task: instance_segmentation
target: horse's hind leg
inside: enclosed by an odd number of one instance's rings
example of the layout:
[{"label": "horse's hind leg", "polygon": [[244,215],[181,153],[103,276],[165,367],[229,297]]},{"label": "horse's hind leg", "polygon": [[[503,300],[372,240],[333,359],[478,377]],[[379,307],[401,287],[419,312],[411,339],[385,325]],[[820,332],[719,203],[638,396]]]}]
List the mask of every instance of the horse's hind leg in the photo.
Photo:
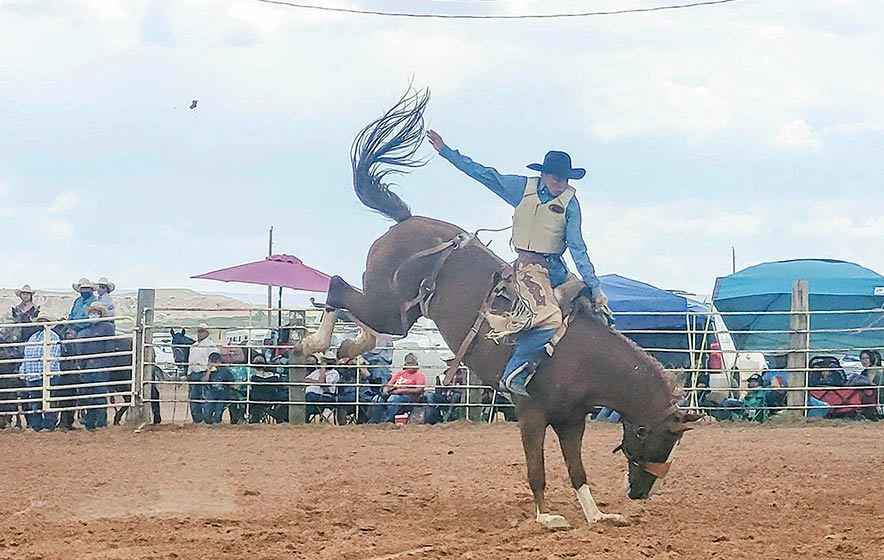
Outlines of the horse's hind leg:
[{"label": "horse's hind leg", "polygon": [[545,417],[542,411],[534,409],[519,409],[519,424],[526,461],[529,484],[534,498],[536,513],[536,521],[549,529],[571,528],[564,516],[549,514],[544,496],[545,488],[544,444],[547,425]]},{"label": "horse's hind leg", "polygon": [[397,302],[391,293],[383,293],[372,290],[372,286],[366,286],[366,293],[361,293],[352,287],[339,277],[335,276],[331,279],[328,292],[327,305],[336,309],[345,309],[357,320],[376,332],[393,335],[406,335],[409,325],[403,325]]},{"label": "horse's hind leg", "polygon": [[553,427],[558,437],[571,482],[588,523],[594,523],[600,521],[608,521],[616,524],[625,523],[625,518],[618,514],[606,514],[601,512],[597,506],[591,494],[588,484],[582,457],[582,442],[585,429],[585,417],[581,416],[568,423],[555,425]]}]

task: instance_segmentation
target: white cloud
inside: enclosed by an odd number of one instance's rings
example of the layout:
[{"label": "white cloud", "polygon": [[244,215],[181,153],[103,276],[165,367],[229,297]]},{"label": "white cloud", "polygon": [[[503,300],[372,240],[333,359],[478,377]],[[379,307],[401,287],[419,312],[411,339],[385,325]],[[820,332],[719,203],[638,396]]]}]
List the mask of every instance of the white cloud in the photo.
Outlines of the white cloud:
[{"label": "white cloud", "polygon": [[58,193],[47,208],[47,211],[54,214],[58,214],[65,213],[76,208],[79,204],[79,197],[75,192],[65,191],[64,192]]},{"label": "white cloud", "polygon": [[790,147],[813,148],[820,148],[823,144],[814,133],[811,127],[806,121],[799,119],[782,125],[776,137],[776,143],[780,145]]}]

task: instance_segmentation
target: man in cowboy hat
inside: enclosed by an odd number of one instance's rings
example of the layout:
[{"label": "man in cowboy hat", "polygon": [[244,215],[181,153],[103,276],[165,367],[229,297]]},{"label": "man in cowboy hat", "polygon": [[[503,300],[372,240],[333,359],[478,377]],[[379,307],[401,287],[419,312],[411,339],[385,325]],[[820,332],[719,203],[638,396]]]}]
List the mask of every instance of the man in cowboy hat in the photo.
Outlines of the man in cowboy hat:
[{"label": "man in cowboy hat", "polygon": [[530,317],[523,324],[513,325],[508,334],[519,332],[514,353],[507,365],[501,380],[501,387],[513,393],[528,397],[527,385],[533,377],[539,353],[563,322],[553,289],[567,280],[568,271],[562,257],[568,247],[594,305],[601,306],[607,302],[589,257],[581,229],[582,216],[575,189],[568,182],[583,178],[586,170],[572,167],[570,155],[561,151],[548,151],[542,164],[528,164],[529,169],[540,172],[540,176],[502,175],[495,169],[483,166],[447,146],[439,134],[431,130],[426,134],[434,149],[461,171],[486,186],[514,208],[512,242],[519,254],[514,268],[520,298],[531,310]]},{"label": "man in cowboy hat", "polygon": [[115,304],[112,297],[109,294],[115,290],[115,284],[111,282],[105,277],[100,277],[97,283],[98,302],[102,304],[107,310],[107,316],[112,317],[116,316]]},{"label": "man in cowboy hat", "polygon": [[33,301],[34,290],[26,283],[22,288],[15,291],[16,296],[21,300],[12,310],[12,316],[14,321],[19,322],[26,322],[33,321],[39,315],[40,307],[35,305]]},{"label": "man in cowboy hat", "polygon": [[[98,300],[94,293],[96,289],[96,285],[86,278],[81,278],[79,282],[72,284],[73,289],[81,295],[74,301],[68,320],[80,320],[87,319],[87,310],[90,304]],[[82,330],[87,327],[87,323],[75,323],[70,326],[79,333]]]},{"label": "man in cowboy hat", "polygon": [[197,424],[209,420],[210,408],[206,401],[208,390],[205,381],[209,367],[209,356],[217,351],[217,347],[209,336],[209,326],[202,322],[197,328],[197,340],[191,347],[189,355],[187,379],[189,383],[188,390],[192,420]]},{"label": "man in cowboy hat", "polygon": [[113,359],[107,356],[116,350],[114,341],[110,339],[115,333],[113,322],[100,320],[109,316],[107,308],[98,301],[94,301],[87,307],[87,316],[91,321],[84,324],[77,337],[87,341],[77,343],[77,354],[88,357],[82,359],[81,365],[84,372],[80,376],[83,383],[91,386],[81,388],[81,403],[89,408],[84,411],[83,420],[84,425],[89,431],[107,426],[107,409],[102,406],[107,404],[108,383],[111,377],[110,369],[113,365]]}]

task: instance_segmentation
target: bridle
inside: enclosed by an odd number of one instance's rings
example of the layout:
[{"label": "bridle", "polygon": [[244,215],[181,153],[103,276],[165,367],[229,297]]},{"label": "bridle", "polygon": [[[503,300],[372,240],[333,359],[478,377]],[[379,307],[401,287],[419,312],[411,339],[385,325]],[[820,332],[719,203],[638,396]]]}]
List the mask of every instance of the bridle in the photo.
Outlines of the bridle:
[{"label": "bridle", "polygon": [[[641,461],[626,450],[621,442],[611,453],[621,452],[633,466],[644,471],[658,479],[662,479],[666,477],[671,467],[671,459],[664,462],[655,462]],[[677,409],[677,405],[673,404],[664,411],[662,420],[652,424],[650,428],[643,426],[639,426],[635,428],[636,436],[640,443],[643,451],[648,436],[651,431],[665,422]]]}]

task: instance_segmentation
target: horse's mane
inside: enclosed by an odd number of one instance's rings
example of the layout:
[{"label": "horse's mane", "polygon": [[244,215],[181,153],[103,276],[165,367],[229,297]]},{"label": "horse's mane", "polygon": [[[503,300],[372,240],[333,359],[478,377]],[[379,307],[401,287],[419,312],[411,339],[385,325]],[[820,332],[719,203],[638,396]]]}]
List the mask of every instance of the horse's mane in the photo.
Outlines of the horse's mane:
[{"label": "horse's mane", "polygon": [[[641,376],[662,382],[668,389],[671,392],[675,390],[676,378],[663,368],[662,364],[645,350],[632,340],[619,331],[606,327],[608,332],[628,348],[634,351],[639,368],[635,371]],[[589,319],[597,321],[601,324],[602,320],[591,316]]]},{"label": "horse's mane", "polygon": [[351,157],[355,193],[363,204],[389,218],[401,222],[411,217],[411,210],[401,198],[390,190],[391,184],[384,181],[388,176],[405,173],[407,169],[423,166],[427,161],[414,158],[424,136],[423,113],[429,100],[429,90],[418,91],[410,88],[388,111],[365,127],[357,136],[352,146]]}]

